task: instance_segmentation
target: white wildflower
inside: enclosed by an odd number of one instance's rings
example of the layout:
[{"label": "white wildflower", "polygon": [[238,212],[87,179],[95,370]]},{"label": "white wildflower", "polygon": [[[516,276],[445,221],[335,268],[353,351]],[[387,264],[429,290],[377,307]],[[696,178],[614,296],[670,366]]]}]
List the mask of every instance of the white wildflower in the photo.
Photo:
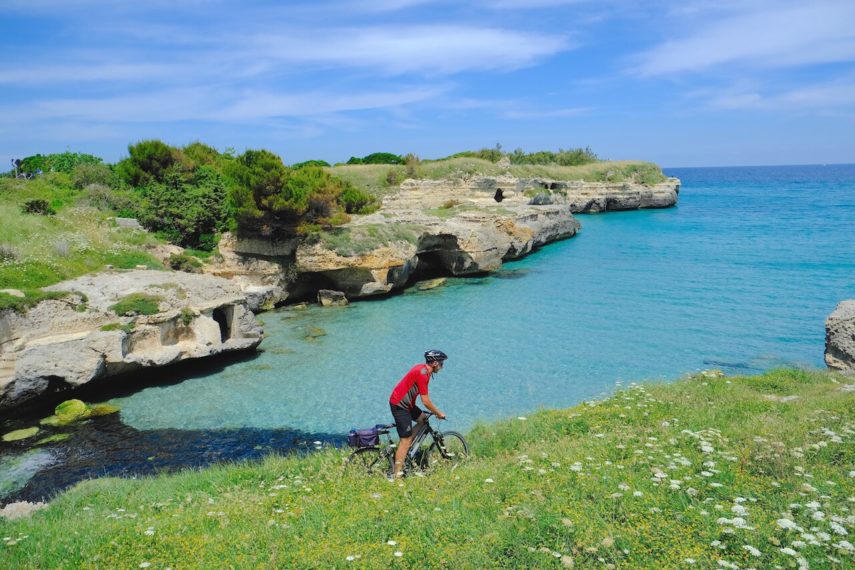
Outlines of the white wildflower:
[{"label": "white wildflower", "polygon": [[821,511],[817,511],[813,512],[812,517],[813,519],[819,521],[824,520],[825,516],[825,514]]},{"label": "white wildflower", "polygon": [[490,484],[494,483],[494,480],[492,478],[488,478],[483,482]]},{"label": "white wildflower", "polygon": [[796,530],[801,530],[798,526],[794,521],[787,519],[778,519],[776,522],[779,527],[784,529],[791,530],[789,529]]},{"label": "white wildflower", "polygon": [[787,547],[785,548],[781,548],[780,551],[784,554],[786,554],[792,556],[796,556],[797,552],[791,548]]},{"label": "white wildflower", "polygon": [[841,541],[833,545],[841,550],[845,550],[849,552],[855,552],[855,548],[852,544],[845,540],[841,540]]},{"label": "white wildflower", "polygon": [[722,560],[718,560],[717,562],[719,567],[725,568],[733,570],[738,570],[740,567],[736,564],[728,561]]},{"label": "white wildflower", "polygon": [[762,552],[756,548],[750,545],[745,544],[747,545],[743,545],[743,549],[748,551],[752,556],[758,557],[762,556]]},{"label": "white wildflower", "polygon": [[147,568],[151,566],[151,563],[149,562],[143,562],[139,564],[139,568]]},{"label": "white wildflower", "polygon": [[395,551],[394,554],[395,557],[402,557],[403,555],[404,554],[400,551]]},{"label": "white wildflower", "polygon": [[398,545],[397,544],[397,542],[393,540],[388,540],[386,544],[392,546]]},{"label": "white wildflower", "polygon": [[836,534],[844,536],[848,534],[847,530],[840,524],[832,521],[830,524],[831,528]]},{"label": "white wildflower", "polygon": [[643,492],[639,491],[635,491],[633,494],[634,497],[639,497],[643,496]]},{"label": "white wildflower", "polygon": [[685,560],[684,558],[684,563],[691,565],[694,565],[696,562],[696,560],[692,558],[686,558]]}]

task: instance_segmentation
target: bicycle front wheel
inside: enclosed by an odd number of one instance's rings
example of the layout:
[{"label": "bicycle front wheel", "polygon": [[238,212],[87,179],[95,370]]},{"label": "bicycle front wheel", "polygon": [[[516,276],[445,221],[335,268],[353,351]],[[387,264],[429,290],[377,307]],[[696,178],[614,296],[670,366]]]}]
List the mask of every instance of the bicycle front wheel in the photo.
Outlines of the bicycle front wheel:
[{"label": "bicycle front wheel", "polygon": [[435,467],[442,464],[451,465],[455,465],[464,461],[469,455],[468,445],[462,435],[454,431],[448,431],[438,434],[434,441],[427,452],[423,462],[426,467]]},{"label": "bicycle front wheel", "polygon": [[378,447],[359,448],[351,454],[346,461],[345,466],[345,472],[349,474],[358,475],[385,475],[391,471],[392,463],[391,458]]}]

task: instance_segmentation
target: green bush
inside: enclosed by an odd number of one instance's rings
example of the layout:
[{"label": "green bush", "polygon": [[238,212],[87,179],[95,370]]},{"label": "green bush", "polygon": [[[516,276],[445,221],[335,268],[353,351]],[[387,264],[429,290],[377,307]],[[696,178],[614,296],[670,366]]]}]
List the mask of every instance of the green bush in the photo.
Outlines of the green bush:
[{"label": "green bush", "polygon": [[185,253],[180,254],[171,254],[168,260],[167,264],[171,269],[191,273],[201,273],[202,262],[196,258]]},{"label": "green bush", "polygon": [[105,186],[111,186],[113,183],[113,171],[106,165],[98,163],[82,163],[75,166],[71,172],[71,181],[74,187],[78,189],[82,189],[94,184],[99,184]]},{"label": "green bush", "polygon": [[167,174],[163,183],[152,184],[143,194],[144,198],[140,214],[140,222],[147,228],[159,233],[174,243],[203,249],[212,247],[211,236],[224,227],[227,215],[226,206],[227,191],[226,182],[221,174],[209,166],[198,167],[191,179],[187,180],[179,173],[174,171]]},{"label": "green bush", "polygon": [[321,160],[309,160],[303,162],[297,163],[292,165],[292,168],[296,169],[301,168],[308,166],[330,167],[330,164],[328,162]]},{"label": "green bush", "polygon": [[531,153],[526,153],[521,149],[516,149],[507,156],[512,164],[554,165],[567,166],[576,166],[600,161],[597,156],[589,147],[566,150],[560,148],[558,152],[546,151],[539,151]]},{"label": "green bush", "polygon": [[396,165],[404,163],[404,159],[400,156],[392,153],[384,152],[379,152],[370,154],[362,158],[352,157],[348,160],[346,164],[392,164]]},{"label": "green bush", "polygon": [[147,140],[128,146],[129,157],[119,162],[116,166],[116,173],[120,178],[133,187],[146,186],[153,183],[163,183],[167,175],[179,162],[177,150],[158,140]]},{"label": "green bush", "polygon": [[22,206],[22,211],[25,213],[41,215],[55,215],[56,212],[46,200],[41,199],[27,200]]},{"label": "green bush", "polygon": [[43,155],[39,154],[27,157],[21,160],[19,171],[30,174],[33,174],[40,170],[44,173],[53,172],[59,172],[67,174],[71,174],[76,167],[83,165],[98,165],[102,163],[102,159],[93,155],[81,153],[75,153],[68,151],[63,153]]},{"label": "green bush", "polygon": [[355,213],[357,214],[368,213],[367,210],[373,205],[375,201],[374,197],[350,185],[348,185],[339,196],[339,201],[345,209],[346,213],[351,214]]}]

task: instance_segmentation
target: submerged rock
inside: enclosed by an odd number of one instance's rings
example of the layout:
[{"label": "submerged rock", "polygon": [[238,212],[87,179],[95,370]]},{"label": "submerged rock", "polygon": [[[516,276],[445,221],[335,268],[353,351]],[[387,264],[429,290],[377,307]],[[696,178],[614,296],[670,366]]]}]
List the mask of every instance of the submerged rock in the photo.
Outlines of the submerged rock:
[{"label": "submerged rock", "polygon": [[849,374],[855,374],[855,300],[846,300],[839,303],[835,310],[826,320],[825,362],[830,369],[837,370]]},{"label": "submerged rock", "polygon": [[10,442],[17,441],[29,438],[35,436],[39,431],[39,427],[31,427],[13,431],[7,433],[2,436],[2,440],[6,442]]},{"label": "submerged rock", "polygon": [[56,416],[61,423],[68,423],[81,418],[85,416],[88,409],[86,404],[80,400],[76,399],[72,399],[63,402],[56,407],[54,411]]}]

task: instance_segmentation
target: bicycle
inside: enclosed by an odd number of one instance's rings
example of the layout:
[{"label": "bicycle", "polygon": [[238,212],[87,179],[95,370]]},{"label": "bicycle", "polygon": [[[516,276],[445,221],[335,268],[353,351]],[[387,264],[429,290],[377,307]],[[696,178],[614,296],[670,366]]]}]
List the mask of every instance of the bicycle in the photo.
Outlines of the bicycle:
[{"label": "bicycle", "polygon": [[[453,431],[441,432],[433,428],[429,420],[433,413],[425,411],[425,422],[417,426],[412,443],[405,460],[404,474],[424,472],[433,466],[443,464],[450,465],[453,469],[469,455],[468,444],[460,433]],[[391,436],[391,429],[395,427],[395,423],[377,425],[378,444],[356,449],[345,461],[345,471],[370,475],[380,474],[389,476],[393,473],[395,454],[397,447]],[[431,439],[429,447],[425,448],[427,438]],[[385,444],[381,438],[385,435]]]}]

